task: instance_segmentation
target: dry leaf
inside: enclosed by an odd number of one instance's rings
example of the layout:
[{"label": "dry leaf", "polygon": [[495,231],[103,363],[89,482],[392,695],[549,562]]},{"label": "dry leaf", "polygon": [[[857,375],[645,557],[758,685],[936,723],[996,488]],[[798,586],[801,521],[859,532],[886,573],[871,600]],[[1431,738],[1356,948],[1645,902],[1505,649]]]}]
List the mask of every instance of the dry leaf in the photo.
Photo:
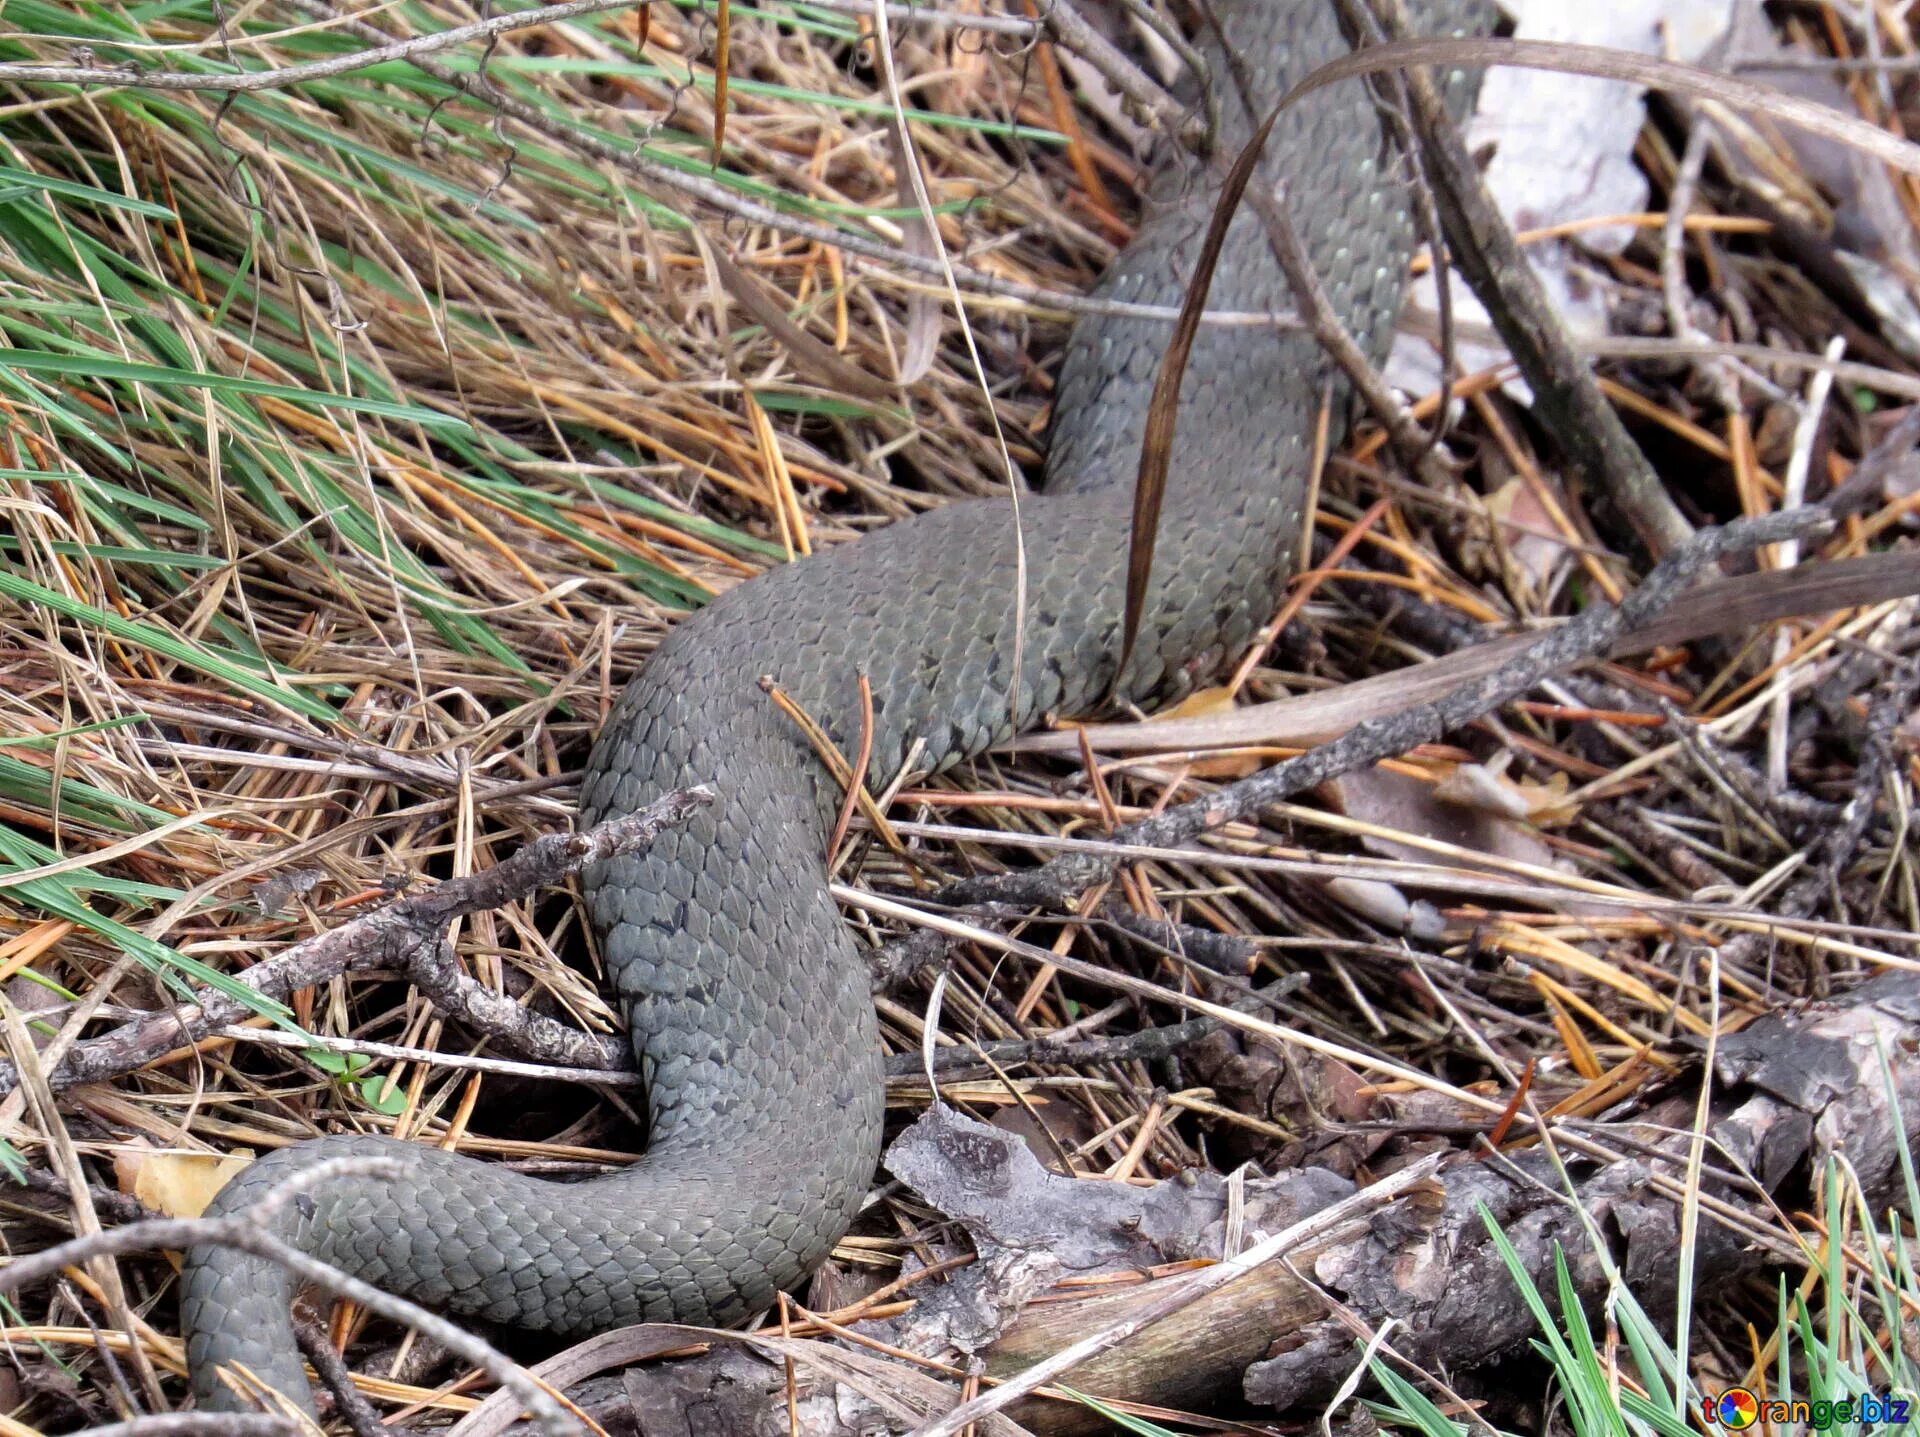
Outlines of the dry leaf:
[{"label": "dry leaf", "polygon": [[1071,1152],[1095,1137],[1098,1131],[1082,1107],[1036,1096],[1027,1104],[1010,1104],[995,1111],[990,1120],[992,1126],[1020,1138],[1048,1170],[1071,1176],[1061,1165],[1056,1147]]},{"label": "dry leaf", "polygon": [[1546,510],[1532,486],[1523,479],[1515,476],[1485,499],[1485,508],[1498,525],[1507,555],[1529,584],[1535,597],[1544,595],[1555,569],[1567,551],[1567,545],[1551,536],[1555,527],[1554,517]]},{"label": "dry leaf", "polygon": [[1224,686],[1215,686],[1193,692],[1175,704],[1161,711],[1161,716],[1167,718],[1200,718],[1231,711],[1234,705],[1232,690]]},{"label": "dry leaf", "polygon": [[[1218,755],[1189,761],[1185,767],[1190,776],[1207,779],[1234,780],[1247,777],[1269,764],[1272,756],[1264,753],[1224,751]],[[1228,717],[1236,708],[1233,691],[1223,685],[1196,691],[1164,711],[1161,716],[1170,719],[1202,720]]]},{"label": "dry leaf", "polygon": [[[1489,70],[1468,135],[1471,147],[1494,150],[1484,178],[1502,213],[1523,230],[1600,216],[1632,213],[1647,209],[1648,183],[1633,154],[1644,119],[1645,86],[1629,80],[1555,74],[1513,67]],[[1740,5],[1724,0],[1620,0],[1608,5],[1569,5],[1563,0],[1508,0],[1516,19],[1515,38],[1597,45],[1697,62],[1725,35]],[[1632,230],[1623,226],[1581,234],[1579,244],[1593,252],[1619,254],[1632,238]]]},{"label": "dry leaf", "polygon": [[1421,939],[1437,939],[1445,930],[1444,916],[1430,903],[1411,899],[1396,885],[1381,880],[1335,877],[1322,885],[1327,894],[1377,927],[1389,932],[1406,934]]},{"label": "dry leaf", "polygon": [[122,1193],[129,1195],[167,1217],[192,1218],[201,1216],[214,1197],[231,1178],[251,1164],[254,1156],[249,1150],[226,1156],[211,1153],[153,1150],[138,1146],[116,1152],[114,1162],[116,1183]]},{"label": "dry leaf", "polygon": [[1554,773],[1545,784],[1508,779],[1505,774],[1507,755],[1503,754],[1487,765],[1461,763],[1442,776],[1434,789],[1434,797],[1447,804],[1539,825],[1563,825],[1575,817],[1575,810],[1566,803],[1571,784],[1565,773]]},{"label": "dry leaf", "polygon": [[1478,853],[1545,867],[1552,865],[1553,853],[1529,826],[1506,815],[1444,801],[1431,783],[1377,766],[1341,777],[1325,787],[1330,797],[1342,813],[1384,831],[1363,836],[1365,847],[1384,856],[1421,863],[1434,861],[1432,850],[1394,839],[1393,833],[1441,841],[1469,853]]}]

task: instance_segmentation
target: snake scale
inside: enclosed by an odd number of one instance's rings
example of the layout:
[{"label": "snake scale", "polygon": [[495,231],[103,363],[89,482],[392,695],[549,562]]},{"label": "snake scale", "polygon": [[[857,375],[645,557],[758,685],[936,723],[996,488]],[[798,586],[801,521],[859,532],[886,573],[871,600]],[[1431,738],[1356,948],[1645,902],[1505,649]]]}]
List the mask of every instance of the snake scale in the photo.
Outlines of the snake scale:
[{"label": "snake scale", "polygon": [[[1058,386],[1044,491],[1021,499],[1027,608],[1016,615],[1015,511],[999,499],[947,505],[734,588],[673,629],[620,699],[591,754],[583,789],[582,822],[633,810],[682,783],[709,782],[720,797],[643,854],[612,859],[586,875],[586,897],[647,1084],[651,1146],[631,1168],[584,1184],[552,1184],[430,1147],[365,1136],[326,1137],[270,1153],[225,1187],[213,1211],[235,1212],[322,1158],[380,1153],[404,1163],[403,1181],[341,1178],[280,1207],[276,1228],[299,1248],[376,1284],[460,1314],[571,1337],[647,1319],[721,1324],[747,1317],[810,1272],[848,1226],[875,1173],[884,1117],[881,1051],[864,965],[828,891],[821,858],[840,790],[757,681],[770,674],[845,747],[861,733],[857,674],[872,680],[872,774],[894,773],[919,740],[918,766],[943,768],[1004,740],[1045,712],[1085,710],[1107,693],[1118,660],[1131,496],[1150,391],[1171,329],[1163,321],[1090,314],[1073,329]],[[1121,693],[1145,702],[1191,686],[1248,643],[1271,611],[1298,542],[1312,431],[1329,369],[1310,337],[1244,327],[1202,326],[1190,356],[1151,592]],[[1288,208],[1335,307],[1364,348],[1380,353],[1403,295],[1411,237],[1404,187],[1366,88],[1351,82],[1316,91],[1281,117],[1257,182],[1285,185]],[[203,1247],[187,1254],[182,1297],[194,1389],[207,1409],[238,1405],[216,1370],[234,1362],[312,1410],[290,1319],[293,1283],[270,1261]],[[1164,197],[1096,290],[1112,300],[1179,305],[1217,191],[1190,160],[1163,159],[1155,177]],[[1329,0],[1216,0],[1215,8],[1263,109],[1312,68],[1346,50]],[[1211,293],[1215,308],[1285,311],[1291,299],[1259,225],[1244,211],[1229,233]],[[1418,0],[1418,24],[1434,35],[1479,29],[1491,0]],[[1245,106],[1228,96],[1224,140],[1236,148],[1249,131]],[[1222,85],[1228,72],[1217,42],[1205,47]]]}]

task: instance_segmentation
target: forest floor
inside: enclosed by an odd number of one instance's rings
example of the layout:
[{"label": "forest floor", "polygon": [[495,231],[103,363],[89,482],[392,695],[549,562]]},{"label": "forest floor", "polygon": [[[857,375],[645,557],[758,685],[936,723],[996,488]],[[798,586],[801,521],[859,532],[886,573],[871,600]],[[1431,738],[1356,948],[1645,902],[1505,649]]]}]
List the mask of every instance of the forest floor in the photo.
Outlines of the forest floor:
[{"label": "forest floor", "polygon": [[[152,1213],[189,1214],[247,1157],[324,1132],[387,1133],[556,1176],[608,1171],[644,1144],[628,1061],[598,1040],[529,1061],[427,999],[420,974],[346,957],[272,993],[237,976],[404,894],[475,876],[570,821],[579,766],[616,693],[680,614],[768,567],[1039,470],[1051,386],[1072,309],[1137,219],[1138,131],[1117,108],[1074,104],[1086,63],[958,0],[944,21],[897,19],[890,95],[865,5],[733,6],[718,141],[714,8],[581,6],[558,23],[352,65],[368,44],[484,24],[493,11],[411,0],[351,14],[318,0],[234,9],[197,0],[104,7],[12,0],[0,62],[0,1000],[7,1056],[0,1227],[14,1256]],[[1848,512],[1799,543],[1733,551],[1719,565],[1741,599],[1681,600],[1688,622],[1640,646],[1595,640],[1428,740],[1261,792],[1237,787],[1382,708],[1356,681],[1424,666],[1443,695],[1472,676],[1437,664],[1496,634],[1542,633],[1632,595],[1654,566],[1643,515],[1580,467],[1503,363],[1460,372],[1418,484],[1370,419],[1319,477],[1315,563],[1274,616],[1290,621],[1168,735],[1065,737],[935,778],[874,776],[896,853],[856,814],[836,869],[862,940],[899,939],[904,905],[1068,851],[1118,859],[1072,909],[951,910],[970,929],[946,951],[937,1044],[1015,1044],[941,1082],[942,1096],[1089,1178],[1138,1186],[1192,1169],[1326,1170],[1364,1185],[1428,1154],[1537,1147],[1541,1124],[1580,1124],[1593,1141],[1695,1099],[1707,1044],[1920,959],[1920,643],[1910,569],[1819,566],[1916,552],[1919,365],[1835,254],[1832,194],[1802,177],[1772,115],[1740,129],[1744,160],[1688,138],[1717,111],[1660,106],[1633,154],[1653,193],[1623,249],[1580,257],[1621,338],[1591,373],[1688,526],[1706,529],[1849,491]],[[1684,1374],[1703,1393],[1758,1380],[1779,1357],[1779,1275],[1831,1301],[1818,1331],[1876,1389],[1920,1365],[1912,1234],[1820,1162],[1771,1183],[1754,1244],[1774,1260],[1697,1288]],[[0,1365],[0,1433],[66,1432],[183,1400],[173,1261],[159,1253],[81,1268],[11,1298]],[[531,1012],[617,1036],[571,886],[516,891],[451,928],[464,973]],[[888,1183],[805,1299],[829,1319],[921,1267],[933,1209]],[[420,1404],[423,1424],[473,1408],[462,1366],[343,1305],[329,1319],[385,1413]],[[923,1113],[930,967],[883,985],[890,1137]],[[1857,119],[1895,140],[1917,119],[1908,72],[1838,72]],[[1233,821],[1132,856],[1133,824],[1198,798],[1231,804]],[[1544,1431],[1544,1376],[1481,1392],[1487,1421]],[[25,65],[162,68],[176,87],[23,77]],[[887,136],[902,103],[934,213],[923,215]],[[1792,43],[1840,56],[1859,39],[1825,3]],[[1879,167],[1898,225],[1920,235],[1920,175]],[[931,227],[957,263],[979,373],[930,252]],[[1263,1420],[1225,1395],[1171,1425]],[[155,1023],[206,984],[200,1027]],[[230,94],[212,83],[238,66],[276,83]],[[482,66],[499,104],[462,94]]]}]

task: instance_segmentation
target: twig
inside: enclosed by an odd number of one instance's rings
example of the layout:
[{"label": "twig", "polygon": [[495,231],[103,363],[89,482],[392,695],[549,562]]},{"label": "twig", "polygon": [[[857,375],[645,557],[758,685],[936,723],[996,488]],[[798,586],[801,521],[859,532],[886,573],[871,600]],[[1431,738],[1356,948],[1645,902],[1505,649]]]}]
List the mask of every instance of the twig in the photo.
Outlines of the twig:
[{"label": "twig", "polygon": [[[1843,484],[1832,492],[1823,502],[1839,518],[1875,507],[1884,500],[1883,487],[1890,473],[1910,459],[1920,442],[1920,405],[1912,405],[1859,462]],[[1838,377],[1844,365],[1828,366]]]},{"label": "twig", "polygon": [[1196,964],[1215,973],[1242,980],[1251,971],[1258,947],[1246,937],[1145,915],[1112,900],[1089,915],[1091,921],[1116,926],[1133,939],[1162,952]]},{"label": "twig", "polygon": [[1736,72],[1808,72],[1833,74],[1866,73],[1878,75],[1910,73],[1920,69],[1920,54],[1842,57],[1781,53],[1772,55],[1752,56],[1737,60],[1730,67]]},{"label": "twig", "polygon": [[[1675,338],[1707,344],[1711,340],[1693,322],[1688,310],[1689,295],[1685,278],[1686,226],[1713,132],[1709,120],[1696,112],[1669,194],[1667,217],[1662,231],[1661,286],[1670,331]],[[1702,359],[1698,368],[1721,407],[1729,416],[1740,413],[1740,395],[1731,370],[1732,361],[1720,356]]]},{"label": "twig", "polygon": [[1170,134],[1190,148],[1205,149],[1209,139],[1204,107],[1198,114],[1189,111],[1151,81],[1077,11],[1070,0],[1045,0],[1041,8],[1041,21],[1050,39],[1072,52],[1097,71],[1119,93],[1132,117]]},{"label": "twig", "polygon": [[[841,850],[854,814],[859,805],[858,800],[866,785],[873,747],[874,707],[871,680],[863,667],[857,674],[862,719],[858,748],[851,769],[841,807],[824,855],[831,871],[837,870],[841,857]],[[906,162],[915,163],[909,155]]]},{"label": "twig", "polygon": [[356,1437],[388,1437],[387,1430],[380,1421],[377,1411],[353,1383],[351,1371],[322,1328],[316,1323],[295,1318],[295,1338],[303,1354],[319,1376],[323,1386],[334,1401],[337,1414],[345,1418]]},{"label": "twig", "polygon": [[[1824,509],[1810,507],[1735,521],[1718,529],[1702,530],[1662,559],[1635,592],[1618,606],[1598,605],[1519,651],[1512,659],[1433,703],[1357,725],[1340,738],[1272,768],[1115,832],[1114,843],[1173,845],[1358,769],[1397,755],[1477,719],[1522,694],[1546,676],[1605,652],[1622,634],[1641,626],[1667,606],[1704,566],[1724,554],[1821,531],[1832,524]],[[1111,872],[1111,861],[1076,853],[1057,858],[1033,871],[963,880],[941,894],[942,901],[964,904],[987,900],[1053,907]]]},{"label": "twig", "polygon": [[[1333,360],[1382,425],[1401,463],[1435,490],[1444,492],[1448,480],[1432,452],[1431,436],[1417,425],[1340,318],[1280,197],[1266,184],[1249,185],[1245,198],[1265,227],[1270,250],[1287,281],[1299,316],[1329,358]],[[1228,65],[1249,123],[1258,124],[1260,118],[1253,101],[1254,87],[1243,56],[1228,48]]]},{"label": "twig", "polygon": [[0,1266],[0,1291],[9,1291],[54,1277],[66,1267],[98,1257],[118,1257],[155,1250],[215,1246],[231,1248],[276,1263],[300,1280],[360,1305],[389,1320],[411,1326],[510,1389],[533,1417],[539,1431],[553,1437],[577,1437],[582,1428],[517,1364],[451,1322],[415,1304],[344,1273],[273,1236],[270,1229],[280,1210],[314,1187],[349,1177],[402,1178],[402,1167],[391,1158],[358,1156],[325,1160],[288,1177],[250,1207],[229,1217],[149,1220],[91,1234]]},{"label": "twig", "polygon": [[1828,826],[1840,817],[1843,805],[1818,798],[1799,789],[1768,793],[1765,776],[1740,753],[1724,745],[1715,734],[1673,706],[1661,704],[1669,719],[1667,733],[1682,743],[1694,757],[1699,767],[1730,789],[1784,833],[1793,834],[1812,826]]},{"label": "twig", "polygon": [[301,64],[235,74],[215,74],[144,70],[131,66],[65,66],[0,63],[0,82],[41,85],[62,84],[89,87],[125,87],[159,91],[198,91],[254,93],[338,76],[390,61],[438,52],[474,40],[492,40],[505,33],[547,25],[632,6],[637,0],[569,0],[565,3],[494,16],[488,19],[347,54]]},{"label": "twig", "polygon": [[1199,47],[1192,43],[1184,32],[1148,0],[1121,0],[1122,7],[1134,21],[1157,36],[1185,65],[1201,96],[1199,107],[1203,113],[1206,137],[1217,136],[1220,128],[1221,110],[1219,95],[1209,63]]},{"label": "twig", "polygon": [[86,1429],[84,1437],[303,1437],[307,1429],[293,1418],[271,1414],[214,1413],[191,1412],[147,1415]]},{"label": "twig", "polygon": [[[1803,403],[1783,484],[1781,508],[1792,508],[1805,502],[1813,455],[1833,383],[1830,367],[1812,372]],[[1767,787],[1770,792],[1784,791],[1788,782],[1788,758],[1793,694],[1790,686],[1780,685],[1770,705],[1766,742]],[[1776,571],[1792,570],[1800,561],[1800,546],[1791,540],[1775,549],[1773,566]],[[1794,644],[1793,634],[1783,627],[1773,635],[1773,664],[1785,666]],[[1845,352],[1845,336],[1833,336],[1825,350],[1825,358],[1836,363]]]},{"label": "twig", "polygon": [[[608,1048],[596,1039],[535,1015],[440,964],[434,943],[455,917],[497,908],[539,888],[559,884],[593,862],[646,848],[663,829],[678,824],[714,799],[710,789],[697,787],[671,791],[638,813],[607,821],[582,834],[553,834],[536,839],[491,869],[447,882],[423,894],[401,900],[301,942],[248,970],[238,979],[264,996],[278,998],[360,967],[396,964],[417,973],[416,980],[477,1025],[544,1058],[549,1047],[568,1055],[568,1066],[611,1067]],[[48,1075],[55,1090],[108,1078],[134,1069],[185,1042],[194,1042],[247,1015],[240,1001],[208,991],[199,995],[196,1009],[159,1013],[79,1045]],[[0,1095],[20,1081],[17,1068],[0,1062]]]},{"label": "twig", "polygon": [[[968,29],[991,33],[1011,35],[1030,40],[1039,34],[1040,22],[1020,16],[977,13],[925,4],[886,4],[885,10],[890,21],[901,24],[924,24],[953,29]],[[808,8],[863,17],[871,17],[874,7],[866,0],[806,0]]]},{"label": "twig", "polygon": [[[1920,379],[1876,365],[1852,361],[1829,365],[1822,355],[1798,350],[1772,350],[1761,344],[1725,340],[1695,341],[1662,336],[1590,335],[1574,341],[1579,354],[1589,359],[1623,359],[1682,360],[1701,355],[1726,355],[1756,366],[1774,366],[1790,370],[1831,369],[1838,381],[1909,401],[1920,400]],[[1474,338],[1493,337],[1484,326],[1462,326]]]},{"label": "twig", "polygon": [[1746,765],[1744,759],[1716,741],[1714,735],[1668,700],[1660,699],[1658,705],[1666,719],[1665,734],[1679,744],[1714,786],[1720,789],[1731,803],[1738,823],[1751,826],[1751,831],[1763,841],[1785,850],[1790,827],[1775,824],[1763,777]]},{"label": "twig", "polygon": [[993,1414],[1072,1369],[1290,1250],[1323,1238],[1430,1182],[1440,1164],[1442,1154],[1424,1158],[1183,1281],[1171,1284],[1165,1293],[1116,1322],[1034,1364],[986,1394],[958,1405],[940,1418],[917,1429],[912,1437],[953,1437],[969,1425]]},{"label": "twig", "polygon": [[[1895,660],[1895,673],[1883,684],[1869,711],[1851,796],[1814,846],[1804,875],[1773,902],[1772,911],[1785,921],[1810,915],[1822,895],[1837,889],[1874,816],[1876,800],[1886,773],[1897,763],[1893,750],[1894,734],[1920,694],[1920,662]],[[1721,950],[1722,965],[1733,966],[1752,961],[1768,941],[1768,935],[1748,933],[1735,936]]]},{"label": "twig", "polygon": [[441,1013],[455,1017],[513,1052],[537,1062],[573,1069],[615,1071],[632,1068],[631,1047],[618,1037],[590,1033],[523,1006],[510,997],[483,986],[459,968],[458,958],[442,932],[437,930],[414,944],[405,956],[406,972],[421,992]]},{"label": "twig", "polygon": [[[1412,118],[1412,101],[1404,74],[1390,70],[1379,78],[1386,93],[1376,104],[1384,131],[1407,162],[1406,184],[1413,207],[1416,237],[1429,253],[1435,287],[1436,349],[1440,364],[1434,423],[1421,454],[1423,463],[1428,452],[1438,446],[1449,424],[1457,370],[1456,325],[1450,257],[1434,191],[1429,182]],[[1463,98],[1456,116],[1464,120],[1470,107]],[[1381,422],[1392,428],[1384,414]]]},{"label": "twig", "polygon": [[[597,1046],[604,1061],[598,1066],[577,1064],[563,1060],[522,1061],[369,1040],[328,1037],[327,1048],[333,1052],[468,1071],[484,1072],[538,1080],[563,1080],[630,1088],[642,1083],[629,1046],[617,1036],[585,1034],[553,1019],[541,1018],[536,1036],[550,1024],[566,1033],[565,1052],[576,1052],[583,1037]],[[243,1043],[301,1051],[311,1050],[312,1043],[300,1035],[229,1025],[212,1035]],[[477,1026],[479,1020],[457,1007],[446,1010]],[[478,986],[469,976],[455,973],[462,986]]]},{"label": "twig", "polygon": [[[136,1199],[109,1189],[90,1184],[88,1188],[95,1209],[119,1223],[137,1221],[159,1216],[156,1212]],[[65,1180],[52,1173],[35,1168],[29,1170],[19,1184],[30,1191],[38,1192],[67,1203],[72,1202],[72,1188]]]},{"label": "twig", "polygon": [[[976,1067],[1009,1067],[1028,1064],[1075,1066],[1157,1061],[1221,1028],[1219,1020],[1203,1017],[1111,1037],[1062,1041],[1049,1037],[940,1048],[933,1061],[934,1072],[945,1074]],[[921,1053],[903,1051],[887,1060],[888,1079],[913,1079],[925,1070]]]},{"label": "twig", "polygon": [[[1422,138],[1422,152],[1454,253],[1455,263],[1486,307],[1531,388],[1547,426],[1573,462],[1603,486],[1649,550],[1658,557],[1684,542],[1693,531],[1603,395],[1567,336],[1526,256],[1488,193],[1427,71],[1412,68],[1406,72],[1414,122]],[[1396,38],[1408,32],[1401,0],[1371,0],[1385,34]],[[1347,0],[1347,8],[1358,9],[1359,0]]]},{"label": "twig", "polygon": [[[1244,977],[1258,948],[1247,939],[1184,923],[1149,917],[1110,901],[1089,915],[1061,912],[1055,922],[1106,924],[1161,952],[1190,960],[1216,974]],[[897,991],[925,969],[943,963],[959,937],[936,929],[920,928],[868,955],[870,987],[876,993]],[[1028,917],[1029,904],[988,899],[966,905],[974,918],[1018,922]],[[1068,895],[1062,894],[1054,907],[1068,907]]]},{"label": "twig", "polygon": [[[989,1065],[1007,1067],[1023,1064],[1049,1064],[1071,1066],[1158,1061],[1226,1026],[1217,1018],[1204,1016],[1106,1038],[1064,1039],[1051,1035],[1030,1039],[940,1048],[933,1059],[934,1072],[943,1073]],[[1232,1004],[1237,1011],[1266,1006],[1305,985],[1305,974],[1293,974],[1262,987],[1257,993]],[[924,1071],[923,1054],[905,1051],[888,1059],[888,1078],[910,1078]]]}]

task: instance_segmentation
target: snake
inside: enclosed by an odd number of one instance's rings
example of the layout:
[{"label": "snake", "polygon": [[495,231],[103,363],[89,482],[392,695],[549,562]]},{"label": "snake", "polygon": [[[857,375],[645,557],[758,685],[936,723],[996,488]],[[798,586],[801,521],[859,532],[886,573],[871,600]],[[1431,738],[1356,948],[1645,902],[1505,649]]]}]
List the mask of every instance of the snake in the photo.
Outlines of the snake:
[{"label": "snake", "polygon": [[[262,1209],[275,1236],[339,1269],[436,1309],[568,1338],[647,1320],[726,1325],[752,1316],[811,1273],[850,1226],[875,1176],[885,1126],[882,1046],[865,961],[831,894],[824,853],[844,793],[810,740],[762,687],[768,676],[846,753],[866,736],[871,775],[950,768],[1049,715],[1084,711],[1114,697],[1145,705],[1191,690],[1248,647],[1274,611],[1299,545],[1317,419],[1330,394],[1344,415],[1344,384],[1301,326],[1203,323],[1189,351],[1152,571],[1131,649],[1123,656],[1123,615],[1133,496],[1150,397],[1173,327],[1140,307],[1181,305],[1220,186],[1212,168],[1168,144],[1150,171],[1148,212],[1097,284],[1068,338],[1053,398],[1042,487],[1030,493],[946,503],[736,585],[672,627],[609,711],[581,780],[581,823],[634,812],[669,791],[702,782],[717,798],[644,850],[602,860],[582,874],[583,897],[645,1081],[649,1145],[633,1164],[585,1182],[548,1181],[433,1147],[359,1133],[315,1138],[268,1153],[227,1183],[208,1212],[239,1214],[328,1159],[378,1157]],[[1333,311],[1367,354],[1382,355],[1405,293],[1414,230],[1405,158],[1386,139],[1373,93],[1351,82],[1315,89],[1280,113],[1254,181],[1278,190]],[[297,1282],[272,1259],[216,1245],[186,1252],[180,1289],[192,1388],[204,1410],[245,1406],[235,1368],[315,1412],[292,1321]],[[1230,54],[1245,59],[1220,110],[1220,152],[1235,153],[1261,114],[1314,68],[1348,51],[1331,0],[1216,0],[1199,49],[1217,86],[1227,86]],[[1208,304],[1255,315],[1290,311],[1293,297],[1260,219],[1242,208],[1225,233]],[[1415,23],[1428,34],[1469,34],[1484,27],[1492,0],[1415,0]],[[1472,82],[1455,75],[1447,85],[1456,107]]]}]

